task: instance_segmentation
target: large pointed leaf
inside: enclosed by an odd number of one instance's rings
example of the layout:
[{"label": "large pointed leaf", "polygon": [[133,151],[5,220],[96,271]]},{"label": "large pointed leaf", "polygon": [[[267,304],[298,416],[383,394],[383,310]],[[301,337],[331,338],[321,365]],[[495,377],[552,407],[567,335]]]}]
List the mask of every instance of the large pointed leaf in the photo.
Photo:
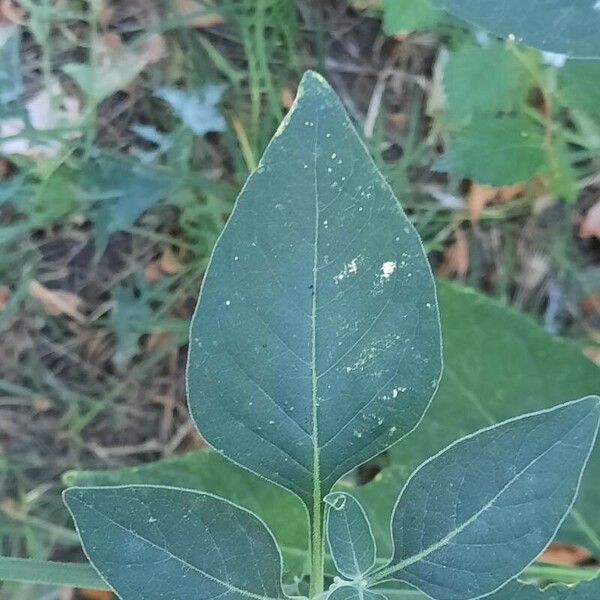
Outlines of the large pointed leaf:
[{"label": "large pointed leaf", "polygon": [[[436,397],[421,426],[388,452],[393,466],[385,471],[374,481],[358,490],[359,497],[370,518],[380,553],[389,556],[388,526],[386,521],[400,486],[418,465],[457,439],[482,428],[525,413],[545,409],[562,402],[598,392],[600,388],[600,370],[583,356],[579,347],[567,340],[550,335],[526,316],[474,291],[438,280],[437,289],[440,306],[444,344],[444,374]],[[573,510],[558,534],[558,541],[586,546],[600,557],[600,444],[594,451]]]},{"label": "large pointed leaf", "polygon": [[483,596],[498,589],[532,562],[552,539],[574,500],[582,473],[596,438],[600,416],[600,397],[589,397],[551,409],[516,418],[463,438],[423,464],[409,479],[398,499],[392,519],[393,556],[390,566],[375,576],[375,580],[395,578],[413,585],[437,600],[466,600]]},{"label": "large pointed leaf", "polygon": [[499,2],[495,0],[437,0],[438,5],[452,14],[478,26],[503,36],[513,35],[518,41],[545,51],[565,54],[572,57],[587,58],[600,57],[600,6],[597,0],[506,0]]},{"label": "large pointed leaf", "polygon": [[327,537],[332,556],[336,567],[339,573],[351,580],[358,579],[369,571],[375,563],[376,550],[372,532],[364,510],[358,501],[352,495],[342,492],[332,492],[325,497],[325,501],[328,505],[327,516]]},{"label": "large pointed leaf", "polygon": [[430,401],[440,375],[440,339],[434,284],[420,240],[354,130],[337,96],[320,76],[310,72],[303,78],[295,105],[270,144],[256,172],[248,180],[211,259],[191,329],[188,380],[190,409],[200,431],[209,443],[231,459],[297,493],[312,510],[320,510],[322,498],[344,473],[390,446],[416,427]]},{"label": "large pointed leaf", "polygon": [[176,488],[152,486],[126,486],[99,488],[71,488],[65,491],[65,500],[75,520],[86,554],[96,569],[122,600],[188,600],[192,598],[220,598],[224,600],[279,600],[285,598],[281,584],[281,559],[275,541],[263,522],[250,512],[215,496]]}]

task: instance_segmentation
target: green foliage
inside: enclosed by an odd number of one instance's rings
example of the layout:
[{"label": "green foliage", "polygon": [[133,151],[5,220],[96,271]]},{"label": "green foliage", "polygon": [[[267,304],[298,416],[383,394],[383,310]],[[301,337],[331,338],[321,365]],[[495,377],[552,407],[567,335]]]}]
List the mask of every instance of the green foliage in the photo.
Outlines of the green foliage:
[{"label": "green foliage", "polygon": [[[124,597],[162,598],[166,596],[189,599],[200,591],[211,596],[224,595],[233,600],[252,598],[256,600],[283,599],[284,595],[281,585],[281,558],[275,541],[263,522],[250,512],[215,496],[188,490],[145,485],[110,488],[71,488],[64,493],[65,501],[73,515],[87,555],[106,581]],[[115,550],[118,546],[124,550],[122,557],[115,561]],[[132,562],[123,562],[126,556]]]},{"label": "green foliage", "polygon": [[438,5],[452,14],[482,28],[505,37],[510,35],[520,42],[550,52],[559,53],[578,58],[600,58],[600,38],[597,33],[600,28],[600,13],[594,0],[576,0],[572,2],[564,2],[560,0],[528,0],[525,11],[521,0],[505,0],[499,3],[494,0],[435,0]]},{"label": "green foliage", "polygon": [[578,109],[589,112],[597,117],[600,116],[600,86],[598,83],[600,80],[600,61],[590,61],[570,60],[558,71],[558,82],[561,95],[566,106],[574,109]]},{"label": "green foliage", "polygon": [[[312,511],[320,511],[323,498],[342,475],[403,437],[418,423],[437,385],[440,372],[439,329],[432,277],[420,240],[352,128],[339,100],[317,75],[304,77],[297,103],[267,149],[258,168],[246,184],[211,259],[192,326],[188,374],[189,405],[205,439],[231,459],[297,493]],[[395,402],[401,387],[412,391],[403,404]],[[226,413],[232,430],[225,436],[221,424]]]},{"label": "green foliage", "polygon": [[467,45],[460,47],[456,52],[451,54],[444,71],[444,87],[447,99],[447,114],[450,121],[459,122],[469,119],[475,115],[502,113],[511,112],[523,98],[526,90],[523,84],[523,75],[521,66],[514,54],[500,44],[493,43],[486,47]]},{"label": "green foliage", "polygon": [[447,169],[463,177],[473,179],[479,183],[494,186],[501,186],[527,180],[535,175],[545,172],[548,167],[544,144],[543,132],[536,124],[522,116],[517,117],[509,116],[500,117],[482,116],[473,118],[470,123],[456,132],[447,153],[438,163],[437,168]]},{"label": "green foliage", "polygon": [[111,233],[129,230],[143,212],[165,198],[174,188],[175,183],[167,171],[149,165],[145,165],[121,156],[103,155],[88,164],[82,174],[81,186],[84,190],[89,201],[93,202],[96,213],[94,220],[96,231],[97,254],[103,253]]},{"label": "green foliage", "polygon": [[[421,419],[440,377],[440,336],[433,282],[421,244],[375,166],[370,162],[337,97],[320,76],[308,72],[301,83],[297,100],[241,194],[234,212],[213,253],[191,329],[188,392],[193,416],[208,441],[226,456],[257,475],[243,477],[265,477],[282,487],[269,487],[275,498],[287,487],[305,506],[310,541],[299,549],[309,559],[310,597],[319,597],[325,586],[324,507],[328,504],[327,537],[340,578],[335,579],[331,592],[345,599],[379,597],[378,584],[397,578],[438,600],[462,600],[494,593],[524,570],[550,542],[571,507],[599,428],[600,398],[593,396],[494,424],[455,442],[415,470],[397,500],[391,523],[394,549],[389,564],[372,568],[376,547],[367,518],[355,498],[338,492],[327,495],[344,474],[405,436]],[[236,504],[204,492],[151,485],[77,488],[64,493],[91,563],[123,599],[187,598],[193,593],[259,599],[283,599],[281,559],[275,539],[260,519]],[[281,505],[273,502],[259,511],[281,513]]]},{"label": "green foliage", "polygon": [[326,525],[326,533],[331,555],[337,571],[349,580],[356,580],[367,574],[374,567],[376,556],[376,548],[371,529],[364,510],[358,501],[352,495],[342,492],[331,492],[324,499],[327,504]]},{"label": "green foliage", "polygon": [[389,35],[405,32],[420,31],[429,29],[436,25],[441,17],[441,12],[435,6],[432,0],[382,0],[383,16],[383,25],[385,33]]},{"label": "green foliage", "polygon": [[162,99],[170,105],[181,121],[195,133],[199,135],[203,135],[209,132],[221,132],[225,130],[226,123],[217,106],[226,87],[222,85],[211,84],[192,92],[187,92],[173,88],[166,87],[158,88],[155,93],[157,97]]}]

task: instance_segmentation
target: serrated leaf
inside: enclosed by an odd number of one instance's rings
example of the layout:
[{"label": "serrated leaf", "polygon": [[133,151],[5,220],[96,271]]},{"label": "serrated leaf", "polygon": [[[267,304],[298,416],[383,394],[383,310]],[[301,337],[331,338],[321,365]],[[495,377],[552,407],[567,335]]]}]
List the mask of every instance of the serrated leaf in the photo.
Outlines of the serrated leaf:
[{"label": "serrated leaf", "polygon": [[559,93],[562,97],[567,107],[573,109],[581,109],[597,115],[600,114],[600,86],[598,83],[600,80],[600,61],[590,61],[570,60],[558,72],[558,83]]},{"label": "serrated leaf", "polygon": [[376,550],[372,532],[364,510],[358,501],[352,495],[342,492],[331,492],[324,499],[327,504],[327,522],[326,529],[328,542],[332,558],[339,573],[351,580],[358,579],[369,571],[375,565]]},{"label": "serrated leaf", "polygon": [[443,80],[447,99],[447,110],[450,120],[457,121],[467,119],[475,114],[487,114],[491,115],[501,112],[510,112],[524,96],[525,88],[522,82],[522,69],[515,55],[499,44],[494,43],[486,47],[465,45],[456,52],[451,54],[445,67]]},{"label": "serrated leaf", "polygon": [[109,235],[115,232],[129,230],[142,213],[164,199],[174,188],[175,184],[169,172],[159,168],[133,161],[124,156],[102,155],[96,160],[89,163],[82,173],[81,186],[92,200],[96,201],[94,220],[96,235],[97,252],[101,253],[105,248]]},{"label": "serrated leaf", "polygon": [[322,510],[322,499],[342,475],[407,434],[420,420],[436,388],[440,372],[439,326],[433,281],[421,242],[352,126],[337,96],[320,76],[310,72],[302,79],[297,100],[267,149],[257,171],[248,180],[211,259],[191,328],[188,381],[190,411],[204,438],[230,459],[295,492],[316,513]]},{"label": "serrated leaf", "polygon": [[412,474],[397,501],[392,518],[393,555],[390,565],[377,575],[374,580],[395,578],[413,585],[436,600],[467,600],[481,597],[498,589],[532,562],[552,539],[574,501],[582,473],[596,438],[600,416],[600,397],[589,397],[553,408],[513,419],[463,438],[427,461]]},{"label": "serrated leaf", "polygon": [[[387,469],[373,482],[356,490],[369,515],[379,551],[384,555],[389,555],[388,529],[385,520],[391,509],[398,487],[420,463],[441,450],[456,439],[479,429],[521,414],[548,408],[561,402],[597,392],[600,385],[600,370],[582,355],[580,348],[569,341],[550,335],[528,317],[483,295],[456,285],[438,280],[437,289],[441,315],[444,344],[444,373],[436,397],[421,426],[405,439],[388,451],[393,467]],[[600,550],[600,486],[600,448],[596,448],[586,472],[574,509],[558,533],[557,541],[588,547],[598,554]]]},{"label": "serrated leaf", "polygon": [[388,35],[431,29],[437,24],[441,17],[441,11],[435,6],[431,0],[383,0],[382,4],[383,14],[383,26],[384,32]]},{"label": "serrated leaf", "polygon": [[213,84],[208,84],[192,93],[174,88],[164,87],[158,88],[155,92],[155,96],[167,102],[185,125],[198,135],[203,135],[209,132],[223,132],[226,127],[226,121],[219,111],[217,106],[220,101],[225,89],[225,85]]},{"label": "serrated leaf", "polygon": [[126,486],[99,488],[69,488],[63,496],[77,526],[85,551],[91,563],[122,600],[153,600],[221,597],[233,600],[277,600],[285,598],[281,584],[281,559],[275,540],[262,521],[248,511],[215,496],[183,489],[153,486]]},{"label": "serrated leaf", "polygon": [[478,183],[498,187],[528,180],[535,175],[547,170],[547,161],[542,131],[533,123],[523,116],[506,116],[502,117],[478,116],[453,135],[450,148],[443,161],[443,166],[456,175],[474,180]]},{"label": "serrated leaf", "polygon": [[386,600],[386,596],[374,590],[370,590],[363,587],[355,586],[345,585],[336,588],[330,592],[327,597],[327,600]]},{"label": "serrated leaf", "polygon": [[297,497],[282,488],[235,465],[214,451],[201,450],[137,467],[98,471],[69,471],[63,477],[64,485],[83,487],[147,484],[180,487],[211,493],[230,501],[251,511],[264,521],[275,536],[282,552],[287,574],[304,575],[308,548],[308,522],[305,508]]},{"label": "serrated leaf", "polygon": [[600,57],[600,10],[596,0],[573,0],[569,3],[562,0],[528,0],[525,6],[521,0],[505,0],[501,2],[494,0],[437,0],[438,5],[450,13],[469,22],[501,36],[514,36],[518,41],[545,51],[565,54],[572,57],[585,58]]}]

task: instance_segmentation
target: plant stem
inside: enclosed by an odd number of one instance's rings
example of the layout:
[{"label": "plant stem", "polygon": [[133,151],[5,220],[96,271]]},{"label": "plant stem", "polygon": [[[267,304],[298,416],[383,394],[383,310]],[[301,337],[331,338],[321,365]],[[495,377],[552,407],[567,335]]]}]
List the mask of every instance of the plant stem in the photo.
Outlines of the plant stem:
[{"label": "plant stem", "polygon": [[311,564],[310,587],[310,599],[324,592],[324,552],[323,533],[322,529],[323,523],[323,517],[322,502],[314,502],[314,509],[311,515]]}]

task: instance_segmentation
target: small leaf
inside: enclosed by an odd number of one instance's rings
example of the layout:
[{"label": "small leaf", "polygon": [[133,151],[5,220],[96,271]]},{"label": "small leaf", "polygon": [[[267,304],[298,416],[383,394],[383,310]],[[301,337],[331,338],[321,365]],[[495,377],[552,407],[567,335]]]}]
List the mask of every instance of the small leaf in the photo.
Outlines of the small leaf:
[{"label": "small leaf", "polygon": [[65,491],[64,498],[76,524],[85,551],[91,563],[122,600],[188,600],[195,597],[208,598],[222,596],[232,600],[279,600],[285,598],[281,584],[281,558],[274,539],[262,521],[248,511],[215,496],[183,489],[153,486],[125,486],[101,488],[71,488]]},{"label": "small leaf", "polygon": [[383,10],[383,25],[384,31],[387,35],[391,35],[425,30],[433,28],[438,22],[442,15],[440,11],[435,6],[431,0],[383,0],[382,6]]},{"label": "small leaf", "polygon": [[375,563],[376,551],[372,531],[363,508],[357,500],[349,494],[341,492],[332,492],[325,497],[325,501],[328,505],[327,518],[327,537],[332,557],[336,567],[340,574],[351,580],[357,579],[368,572]]},{"label": "small leaf", "polygon": [[582,473],[595,441],[600,417],[600,398],[589,397],[554,408],[513,419],[463,438],[423,464],[409,479],[398,499],[392,518],[393,555],[391,564],[373,579],[395,578],[413,585],[436,600],[466,600],[483,596],[497,590],[534,560],[551,540],[571,507],[578,489]]},{"label": "small leaf", "polygon": [[257,170],[250,176],[212,256],[191,328],[188,373],[190,411],[205,440],[232,460],[295,492],[315,514],[323,509],[322,499],[342,475],[395,443],[414,428],[428,406],[440,376],[440,338],[434,283],[421,241],[357,135],[337,96],[320,75],[308,72],[301,83],[297,100],[267,149]]},{"label": "small leaf", "polygon": [[450,56],[444,71],[444,86],[447,98],[447,112],[451,121],[461,121],[475,114],[492,114],[511,111],[525,94],[525,87],[522,83],[522,70],[517,58],[500,44],[495,43],[485,47],[465,45]]},{"label": "small leaf", "polygon": [[166,87],[158,88],[155,92],[155,96],[167,102],[185,125],[198,135],[203,135],[209,132],[223,132],[226,128],[226,123],[217,106],[220,101],[225,89],[225,85],[208,84],[193,93],[173,88]]},{"label": "small leaf", "polygon": [[374,590],[370,590],[363,587],[346,585],[342,585],[329,592],[326,600],[386,600],[386,596]]},{"label": "small leaf", "polygon": [[524,11],[523,0],[504,0],[500,3],[496,0],[437,0],[438,5],[452,14],[471,23],[502,36],[513,36],[518,41],[545,51],[565,54],[572,57],[585,58],[600,57],[600,38],[598,34],[600,27],[600,9],[597,0],[576,0],[569,2],[562,0],[528,0]]},{"label": "small leaf", "polygon": [[474,118],[468,125],[461,129],[453,136],[451,146],[443,161],[443,166],[455,174],[464,178],[472,179],[478,183],[498,187],[525,181],[547,169],[547,160],[542,132],[537,126],[524,117],[500,117],[480,116]]}]

